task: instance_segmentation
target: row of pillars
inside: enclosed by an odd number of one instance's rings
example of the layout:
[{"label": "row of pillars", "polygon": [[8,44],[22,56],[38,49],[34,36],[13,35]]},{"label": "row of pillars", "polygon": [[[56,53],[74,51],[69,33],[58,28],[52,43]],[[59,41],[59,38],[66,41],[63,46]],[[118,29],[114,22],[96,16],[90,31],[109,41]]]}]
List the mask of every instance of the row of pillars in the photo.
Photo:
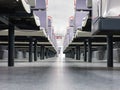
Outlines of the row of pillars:
[{"label": "row of pillars", "polygon": [[[14,51],[15,47],[14,49],[15,44],[14,46],[15,38],[14,34],[15,28],[14,24],[10,23],[10,19],[9,21],[8,36],[8,65],[9,67],[14,66],[14,53],[15,49]],[[29,62],[32,62],[32,57],[33,59],[32,55],[33,51],[34,51],[34,61],[37,61],[38,52],[37,49],[37,40],[34,40],[34,50],[33,49],[33,41],[32,37],[28,38],[30,39],[29,42]],[[50,51],[47,47],[46,49],[44,45],[41,45],[40,55],[40,59],[43,60],[44,60],[45,57],[48,58],[54,57],[56,53],[51,50]]]},{"label": "row of pillars", "polygon": [[32,57],[33,59],[32,55],[33,51],[34,51],[34,61],[37,61],[38,53],[38,51],[40,56],[40,60],[44,60],[46,57],[46,59],[49,58],[54,57],[56,53],[52,51],[47,48],[46,49],[44,45],[41,45],[40,49],[40,53],[38,50],[37,47],[37,40],[34,41],[34,50],[33,49],[33,41],[31,36],[30,40],[29,45],[29,62],[32,62]]},{"label": "row of pillars", "polygon": [[[84,41],[84,61],[87,62],[87,52],[88,52],[88,62],[92,62],[92,49],[91,49],[92,45],[91,45],[91,39],[88,39],[88,45],[87,45],[87,41],[86,40]],[[72,58],[72,59],[80,60],[80,56],[81,54],[80,53],[82,53],[80,52],[81,50],[80,50],[80,46],[79,45],[76,46],[76,48],[73,48],[66,53],[66,57]],[[75,55],[77,56],[75,57]],[[87,47],[87,46],[89,46]]]},{"label": "row of pillars", "polygon": [[[113,67],[113,36],[112,35],[108,35],[107,38],[107,67]],[[92,42],[90,38],[84,41],[84,53],[83,51],[84,57],[84,61],[87,62],[87,61],[91,63],[92,61]],[[75,59],[75,53],[76,55],[76,60],[80,60],[80,54],[81,56],[80,51],[80,46],[78,45],[77,44],[76,48],[73,48],[66,53],[65,52],[66,57],[70,58]],[[88,53],[88,59],[87,56],[87,51]]]}]

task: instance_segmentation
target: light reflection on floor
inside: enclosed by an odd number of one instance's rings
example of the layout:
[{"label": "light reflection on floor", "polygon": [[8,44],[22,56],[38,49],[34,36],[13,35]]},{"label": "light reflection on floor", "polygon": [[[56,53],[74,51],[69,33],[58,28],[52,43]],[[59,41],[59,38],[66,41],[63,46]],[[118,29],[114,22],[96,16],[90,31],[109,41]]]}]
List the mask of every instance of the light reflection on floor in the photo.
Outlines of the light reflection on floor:
[{"label": "light reflection on floor", "polygon": [[95,63],[86,63],[81,60],[81,61],[72,60],[67,58],[68,59],[64,59],[64,56],[61,60],[61,57],[52,58],[47,60],[29,63],[30,62],[19,62],[15,63],[15,67],[9,68],[7,66],[3,66],[6,64],[4,62],[0,63],[0,90],[120,90],[119,87],[120,89],[120,65],[119,63],[115,63],[115,67],[113,70],[106,68],[106,63],[102,62],[102,63],[93,62]]}]

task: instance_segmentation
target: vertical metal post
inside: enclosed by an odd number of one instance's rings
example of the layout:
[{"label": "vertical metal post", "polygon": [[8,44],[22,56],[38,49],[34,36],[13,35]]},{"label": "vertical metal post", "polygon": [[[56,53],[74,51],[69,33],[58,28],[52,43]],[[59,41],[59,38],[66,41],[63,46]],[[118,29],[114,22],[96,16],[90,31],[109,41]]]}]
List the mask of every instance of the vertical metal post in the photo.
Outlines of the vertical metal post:
[{"label": "vertical metal post", "polygon": [[32,48],[33,44],[32,37],[30,37],[29,44],[29,62],[32,62],[32,57],[33,59],[32,54]]},{"label": "vertical metal post", "polygon": [[69,58],[72,58],[72,55],[71,50],[69,50],[68,55]]},{"label": "vertical metal post", "polygon": [[45,49],[44,45],[41,45],[40,57],[41,60],[44,60],[44,55],[45,57],[44,53],[45,55],[44,50],[45,52],[44,47]]},{"label": "vertical metal post", "polygon": [[84,44],[84,61],[87,62],[87,41],[85,39]]},{"label": "vertical metal post", "polygon": [[80,45],[76,46],[76,60],[80,60],[80,46],[78,46]]},{"label": "vertical metal post", "polygon": [[14,58],[17,59],[18,57],[18,51],[15,47],[14,49]]},{"label": "vertical metal post", "polygon": [[73,47],[71,51],[72,55],[72,59],[75,59],[75,49]]},{"label": "vertical metal post", "polygon": [[37,55],[38,57],[37,52],[37,40],[35,40],[34,43],[34,61],[37,61]]},{"label": "vertical metal post", "polygon": [[48,48],[46,48],[46,60],[48,57]]},{"label": "vertical metal post", "polygon": [[88,62],[92,62],[92,50],[91,39],[88,39]]},{"label": "vertical metal post", "polygon": [[68,58],[72,58],[72,54],[70,49],[68,53]]},{"label": "vertical metal post", "polygon": [[26,58],[26,51],[25,50],[21,51],[23,52],[23,58]]},{"label": "vertical metal post", "polygon": [[112,35],[108,35],[107,38],[107,67],[113,67],[113,36]]},{"label": "vertical metal post", "polygon": [[9,20],[9,24],[8,35],[8,45],[9,43],[8,48],[8,65],[9,67],[14,66],[14,43],[15,39],[14,32],[14,25],[10,22],[10,18]]},{"label": "vertical metal post", "polygon": [[68,58],[72,58],[69,56],[71,55],[70,50],[67,52]]},{"label": "vertical metal post", "polygon": [[47,55],[48,53],[48,58],[50,58],[50,52],[48,48],[48,52]]},{"label": "vertical metal post", "polygon": [[51,59],[51,51],[49,49],[49,53]]},{"label": "vertical metal post", "polygon": [[40,61],[41,59],[41,45],[39,49],[40,50],[39,53]]}]

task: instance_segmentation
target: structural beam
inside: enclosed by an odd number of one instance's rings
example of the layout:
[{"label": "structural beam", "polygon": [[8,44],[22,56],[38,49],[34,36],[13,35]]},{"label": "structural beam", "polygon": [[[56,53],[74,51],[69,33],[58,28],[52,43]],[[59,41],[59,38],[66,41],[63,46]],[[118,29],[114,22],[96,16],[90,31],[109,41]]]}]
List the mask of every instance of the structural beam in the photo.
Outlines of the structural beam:
[{"label": "structural beam", "polygon": [[37,40],[35,40],[34,43],[34,61],[37,61]]},{"label": "structural beam", "polygon": [[84,44],[84,61],[87,62],[87,41],[85,39]]},{"label": "structural beam", "polygon": [[46,54],[46,59],[49,58],[49,54],[48,56],[49,51],[47,47],[45,52]]},{"label": "structural beam", "polygon": [[44,51],[45,48],[44,45],[41,45],[40,55],[40,59],[43,60],[44,60],[45,53],[45,49]]},{"label": "structural beam", "polygon": [[14,32],[15,28],[14,30],[14,26],[11,22],[10,24],[10,18],[9,20],[9,24],[8,37],[8,44],[9,42],[8,47],[8,66],[11,66],[9,67],[14,66],[14,43],[15,39]]},{"label": "structural beam", "polygon": [[107,38],[107,66],[109,67],[113,67],[113,36],[112,35],[108,35]]},{"label": "structural beam", "polygon": [[29,42],[29,62],[33,62],[32,61],[33,56],[32,58],[32,52],[33,42],[32,37],[28,38],[30,39]]},{"label": "structural beam", "polygon": [[92,62],[92,45],[91,42],[92,44],[90,37],[88,40],[88,62]]},{"label": "structural beam", "polygon": [[75,59],[75,48],[72,48],[71,53],[72,59]]},{"label": "structural beam", "polygon": [[78,44],[76,47],[76,60],[80,60],[80,46]]}]

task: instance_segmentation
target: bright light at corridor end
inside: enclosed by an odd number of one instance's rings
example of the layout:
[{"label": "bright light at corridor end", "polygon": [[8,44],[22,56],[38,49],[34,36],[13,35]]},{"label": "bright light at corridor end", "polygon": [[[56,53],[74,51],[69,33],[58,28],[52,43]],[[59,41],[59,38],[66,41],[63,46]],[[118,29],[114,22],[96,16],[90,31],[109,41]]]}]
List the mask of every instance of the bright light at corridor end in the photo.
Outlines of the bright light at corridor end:
[{"label": "bright light at corridor end", "polygon": [[53,19],[53,23],[52,21],[54,28],[56,34],[65,35],[69,20],[69,17],[74,15],[74,0],[48,0],[48,7],[47,5],[48,9],[47,8],[48,12],[48,14],[50,17],[51,15]]}]

